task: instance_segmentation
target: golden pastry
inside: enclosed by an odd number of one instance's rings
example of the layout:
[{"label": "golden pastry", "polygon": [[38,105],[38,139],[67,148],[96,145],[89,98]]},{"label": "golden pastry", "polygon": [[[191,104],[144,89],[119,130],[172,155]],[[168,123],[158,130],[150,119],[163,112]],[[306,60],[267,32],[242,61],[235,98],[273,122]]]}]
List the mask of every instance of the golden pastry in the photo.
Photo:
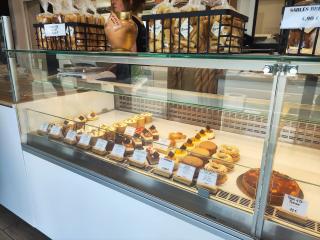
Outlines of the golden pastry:
[{"label": "golden pastry", "polygon": [[147,113],[143,113],[139,115],[145,118],[145,124],[151,123],[152,122],[152,118],[153,114],[151,113],[145,112]]},{"label": "golden pastry", "polygon": [[132,127],[137,128],[137,120],[133,118],[132,119],[128,119],[124,122],[129,126]]},{"label": "golden pastry", "polygon": [[134,117],[134,118],[137,122],[137,128],[144,127],[145,125],[145,117],[137,115],[137,116]]},{"label": "golden pastry", "polygon": [[210,155],[212,155],[216,153],[217,149],[217,145],[214,143],[210,141],[203,141],[205,142],[201,142],[199,145],[200,149],[201,148],[207,149],[210,153]]},{"label": "golden pastry", "polygon": [[202,168],[204,164],[203,160],[197,157],[193,156],[187,156],[180,161],[180,162],[185,164],[193,166],[197,168]]},{"label": "golden pastry", "polygon": [[215,134],[213,130],[211,129],[209,125],[207,126],[206,127],[205,131],[208,138],[208,140],[214,139],[215,138]]},{"label": "golden pastry", "polygon": [[228,169],[228,170],[232,170],[234,167],[234,165],[233,160],[231,156],[225,153],[219,152],[220,153],[216,153],[213,157],[214,160],[213,161],[217,163],[225,165]]},{"label": "golden pastry", "polygon": [[167,137],[171,140],[173,140],[177,142],[185,141],[186,137],[187,136],[180,132],[171,132],[173,133],[169,133],[169,137]]},{"label": "golden pastry", "polygon": [[186,145],[187,151],[190,151],[195,148],[195,144],[193,143],[192,139],[189,138],[185,144],[184,143],[185,147]]},{"label": "golden pastry", "polygon": [[117,130],[115,131],[122,134],[124,133],[127,126],[128,125],[124,122],[119,122],[121,123],[117,123],[113,124],[113,127]]},{"label": "golden pastry", "polygon": [[179,161],[188,155],[188,153],[187,149],[185,145],[182,145],[180,148],[175,150],[175,155],[177,160]]},{"label": "golden pastry", "polygon": [[204,166],[204,169],[208,171],[215,172],[218,174],[217,183],[217,185],[220,185],[226,182],[228,178],[226,174],[227,174],[228,170],[227,167],[221,164],[212,161],[208,163]]},{"label": "golden pastry", "polygon": [[200,130],[198,134],[199,134],[201,138],[200,137],[200,141],[204,141],[208,140],[208,136],[206,135],[205,130],[201,129],[203,130]]},{"label": "golden pastry", "polygon": [[96,113],[94,112],[92,112],[88,114],[87,113],[86,117],[88,121],[94,121],[98,119],[98,117]]},{"label": "golden pastry", "polygon": [[238,147],[230,145],[221,145],[219,149],[219,150],[221,153],[225,153],[231,156],[233,160],[233,162],[236,162],[240,160],[240,155]]},{"label": "golden pastry", "polygon": [[192,150],[191,151],[191,155],[198,157],[204,160],[208,160],[210,157],[211,156],[209,151],[208,150],[204,148],[197,147]]},{"label": "golden pastry", "polygon": [[199,146],[200,142],[201,144],[201,136],[198,134],[197,133],[193,139],[192,137],[192,140],[194,144],[196,147]]}]

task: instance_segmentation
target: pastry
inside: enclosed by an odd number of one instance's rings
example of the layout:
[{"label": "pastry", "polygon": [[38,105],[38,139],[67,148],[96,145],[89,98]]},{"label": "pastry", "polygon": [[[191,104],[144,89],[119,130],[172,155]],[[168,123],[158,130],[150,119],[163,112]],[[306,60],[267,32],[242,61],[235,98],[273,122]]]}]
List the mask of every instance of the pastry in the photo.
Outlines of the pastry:
[{"label": "pastry", "polygon": [[205,130],[208,140],[210,140],[215,138],[215,134],[213,130],[211,129],[209,125],[207,125]]},{"label": "pastry", "polygon": [[199,145],[200,148],[207,149],[209,151],[210,155],[212,155],[216,153],[217,149],[217,145],[214,143],[210,141],[203,141],[205,142],[201,142]]},{"label": "pastry", "polygon": [[208,138],[205,132],[205,130],[201,129],[203,130],[200,130],[198,134],[199,134],[201,138],[200,139],[201,141],[205,141],[209,139]]},{"label": "pastry", "polygon": [[220,185],[226,182],[227,180],[228,179],[226,173],[227,175],[228,169],[224,165],[217,163],[213,161],[211,161],[205,165],[204,168],[205,170],[217,173],[218,175],[217,181],[217,185]]},{"label": "pastry", "polygon": [[[268,200],[269,204],[276,205],[280,206],[283,201],[284,195],[287,194],[292,196],[301,198],[302,192],[297,182],[293,179],[286,175],[280,173],[276,171],[273,171],[271,179]],[[259,179],[260,169],[251,169],[242,175],[241,185],[242,185],[244,189],[246,194],[253,198],[255,198],[257,188]]]},{"label": "pastry", "polygon": [[80,129],[84,127],[84,126],[87,121],[86,117],[83,115],[81,115],[74,119],[75,123],[76,121],[76,129]]},{"label": "pastry", "polygon": [[101,129],[93,129],[90,133],[92,137],[92,143],[94,146],[98,138],[100,138],[104,139],[106,134],[106,131]]},{"label": "pastry", "polygon": [[145,121],[145,124],[151,123],[152,121],[152,115],[153,117],[152,113],[149,113],[148,112],[140,114],[140,116],[144,117]]},{"label": "pastry", "polygon": [[174,170],[177,170],[178,168],[179,162],[176,157],[174,152],[170,151],[169,151],[167,155],[166,157],[165,155],[165,158],[174,162]]},{"label": "pastry", "polygon": [[128,119],[124,122],[129,126],[132,127],[137,128],[137,120],[133,118],[132,119]]},{"label": "pastry", "polygon": [[113,148],[115,143],[114,142],[113,140],[108,140],[108,143],[106,149],[107,152],[111,152]]},{"label": "pastry", "polygon": [[141,141],[140,135],[139,135],[135,133],[132,139],[132,142],[135,149],[141,149],[143,146],[142,139]]},{"label": "pastry", "polygon": [[143,127],[144,129],[145,123],[145,117],[138,115],[133,118],[137,121],[137,128],[142,128]]},{"label": "pastry", "polygon": [[98,117],[96,113],[94,112],[92,112],[88,114],[87,113],[86,117],[88,121],[94,121],[98,119]]},{"label": "pastry", "polygon": [[220,152],[223,153],[229,154],[232,158],[234,163],[235,162],[236,162],[240,160],[240,155],[239,150],[236,146],[226,145],[221,145],[219,149]]},{"label": "pastry", "polygon": [[170,133],[168,138],[171,140],[175,140],[173,141],[178,142],[185,141],[186,137],[187,136],[180,132],[172,132],[174,133]]},{"label": "pastry", "polygon": [[185,145],[182,145],[180,148],[175,150],[175,155],[177,160],[179,161],[188,155],[188,153],[187,149]]},{"label": "pastry", "polygon": [[149,164],[151,165],[155,165],[159,163],[159,160],[160,156],[158,152],[154,150],[150,145],[147,149],[147,159]]},{"label": "pastry", "polygon": [[123,135],[120,133],[115,133],[115,140],[114,138],[115,144],[120,144],[121,145],[122,144],[124,139],[124,135]]},{"label": "pastry", "polygon": [[234,163],[232,157],[229,155],[228,154],[219,152],[214,155],[213,156],[214,161],[213,159],[213,161],[218,163],[221,164],[225,165],[228,169],[230,172],[234,167]]},{"label": "pastry", "polygon": [[203,160],[207,160],[209,159],[211,155],[209,151],[210,150],[208,150],[204,148],[197,147],[191,150],[191,155],[201,158]]},{"label": "pastry", "polygon": [[192,138],[192,140],[194,144],[196,147],[199,146],[200,142],[201,144],[201,138],[200,134],[196,134],[194,138]]},{"label": "pastry", "polygon": [[153,140],[153,135],[146,129],[145,129],[141,132],[141,136],[143,141],[143,145],[148,145],[152,144]]},{"label": "pastry", "polygon": [[123,134],[124,134],[125,130],[127,126],[128,125],[124,122],[119,122],[121,123],[117,123],[113,124],[113,126],[116,130],[116,132]]},{"label": "pastry", "polygon": [[64,136],[66,135],[69,130],[75,130],[76,126],[75,122],[73,121],[68,120],[64,120],[62,127],[62,132]]},{"label": "pastry", "polygon": [[107,127],[106,132],[106,138],[109,142],[109,140],[113,140],[114,142],[116,133],[116,128],[112,126],[111,127]]},{"label": "pastry", "polygon": [[193,156],[187,156],[183,158],[180,162],[185,164],[193,166],[197,168],[202,168],[204,164],[203,160],[197,157]]},{"label": "pastry", "polygon": [[185,147],[186,145],[187,151],[190,151],[195,148],[195,144],[194,144],[192,139],[189,138],[185,144],[184,143]]},{"label": "pastry", "polygon": [[151,133],[153,137],[153,140],[159,140],[159,133],[154,125],[152,125],[149,129],[149,130]]},{"label": "pastry", "polygon": [[123,144],[125,147],[125,156],[132,156],[134,151],[133,143],[132,142],[130,138],[126,138],[123,140]]}]

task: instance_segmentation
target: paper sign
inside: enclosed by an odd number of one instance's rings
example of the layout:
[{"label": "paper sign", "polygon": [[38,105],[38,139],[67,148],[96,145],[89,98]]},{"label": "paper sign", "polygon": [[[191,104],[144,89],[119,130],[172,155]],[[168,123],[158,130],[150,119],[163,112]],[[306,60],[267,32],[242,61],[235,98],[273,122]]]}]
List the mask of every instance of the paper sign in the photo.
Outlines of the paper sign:
[{"label": "paper sign", "polygon": [[39,130],[43,132],[47,132],[48,130],[49,124],[48,123],[44,123],[40,126]]},{"label": "paper sign", "polygon": [[105,151],[108,143],[106,140],[102,139],[99,138],[96,143],[95,145],[95,149],[102,151]]},{"label": "paper sign", "polygon": [[320,27],[320,5],[311,5],[309,6],[304,6],[286,7],[284,13],[281,25],[281,29],[290,29],[309,28],[313,28]]},{"label": "paper sign", "polygon": [[174,166],[174,162],[170,160],[164,158],[160,158],[157,168],[160,170],[168,172],[171,174],[173,172]]},{"label": "paper sign", "polygon": [[190,24],[190,29],[188,33],[188,22],[186,19],[181,25],[181,27],[180,32],[183,37],[187,39],[188,37],[189,32],[192,32],[193,29],[191,25]]},{"label": "paper sign", "polygon": [[291,196],[287,194],[285,194],[284,199],[282,204],[282,208],[292,213],[296,214],[300,216],[305,217],[307,212],[308,204],[307,202],[299,198]]},{"label": "paper sign", "polygon": [[61,132],[61,127],[56,125],[52,126],[52,127],[50,131],[50,134],[53,135],[59,135]]},{"label": "paper sign", "polygon": [[123,157],[125,152],[125,147],[123,145],[115,144],[111,153],[112,155],[116,156]]},{"label": "paper sign", "polygon": [[75,131],[69,130],[66,136],[66,139],[73,141],[77,140],[76,139],[77,133]]},{"label": "paper sign", "polygon": [[[215,21],[211,29],[211,30],[215,37],[219,37],[219,29],[220,23],[216,21],[216,23]],[[220,35],[223,35],[223,33],[222,33],[224,28],[225,27],[221,26]]]},{"label": "paper sign", "polygon": [[135,134],[136,128],[128,126],[127,126],[124,133],[125,135],[132,136]]},{"label": "paper sign", "polygon": [[47,37],[64,36],[66,36],[66,32],[65,25],[64,23],[60,24],[46,24],[44,25],[45,35]]},{"label": "paper sign", "polygon": [[80,139],[79,144],[86,146],[90,144],[91,136],[87,134],[82,134]]},{"label": "paper sign", "polygon": [[177,176],[182,177],[191,181],[193,180],[193,178],[196,168],[192,166],[181,163],[180,162],[179,167],[177,172]]},{"label": "paper sign", "polygon": [[170,140],[169,139],[161,138],[155,143],[157,143],[161,145],[169,146],[170,144]]},{"label": "paper sign", "polygon": [[210,186],[216,186],[217,178],[218,177],[217,173],[209,171],[207,171],[203,169],[201,169],[197,180],[197,183],[201,185],[202,184]]},{"label": "paper sign", "polygon": [[[160,20],[156,20],[155,27],[155,31],[156,39],[162,30],[161,20],[160,22]],[[152,29],[153,31],[153,28]]]},{"label": "paper sign", "polygon": [[146,157],[147,155],[146,151],[142,150],[135,150],[133,154],[132,159],[138,162],[143,163],[146,161]]}]

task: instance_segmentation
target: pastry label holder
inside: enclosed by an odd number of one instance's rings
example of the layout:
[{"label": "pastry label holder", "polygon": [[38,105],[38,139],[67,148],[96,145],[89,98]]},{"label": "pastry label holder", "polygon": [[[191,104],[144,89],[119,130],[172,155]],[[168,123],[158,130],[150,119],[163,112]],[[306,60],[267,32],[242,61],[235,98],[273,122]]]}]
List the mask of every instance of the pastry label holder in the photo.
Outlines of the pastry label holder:
[{"label": "pastry label holder", "polygon": [[97,141],[94,147],[95,149],[102,152],[106,151],[106,146],[107,148],[108,141],[107,141],[103,139],[99,138],[98,140],[97,138]]},{"label": "pastry label holder", "polygon": [[278,215],[281,217],[299,224],[304,225],[307,223],[307,219],[306,215],[308,207],[308,203],[302,199],[285,194],[283,202],[281,207],[276,209],[278,209]]},{"label": "pastry label holder", "polygon": [[201,169],[199,173],[199,175],[197,180],[198,194],[201,188],[202,189],[206,189],[210,192],[214,193],[217,192],[217,187],[216,185],[218,176],[217,173],[210,171],[206,171],[208,170]]},{"label": "pastry label holder", "polygon": [[64,142],[68,143],[69,144],[75,144],[77,140],[76,139],[77,133],[75,131],[71,130],[70,129],[67,133],[66,138],[65,136]]},{"label": "pastry label holder", "polygon": [[50,130],[50,131],[49,135],[56,138],[57,137],[61,137],[61,127],[56,125],[54,125]]},{"label": "pastry label holder", "polygon": [[160,158],[159,162],[157,166],[153,171],[154,173],[162,176],[168,178],[170,178],[173,172],[174,166],[174,162],[168,159],[164,158]]},{"label": "pastry label holder", "polygon": [[168,151],[168,148],[170,144],[170,140],[169,139],[161,138],[157,141],[153,143],[157,144],[156,145],[156,150],[157,148],[160,152],[165,153]]},{"label": "pastry label holder", "polygon": [[136,128],[129,126],[127,126],[125,130],[124,135],[130,136],[131,137],[135,134]]},{"label": "pastry label holder", "polygon": [[39,129],[41,132],[47,133],[48,131],[49,124],[48,123],[45,123],[41,124],[41,125]]},{"label": "pastry label holder", "polygon": [[110,159],[111,158],[114,160],[119,161],[123,161],[124,159],[125,148],[124,146],[119,144],[115,144],[112,151],[110,155]]},{"label": "pastry label holder", "polygon": [[80,145],[87,146],[89,145],[91,140],[91,136],[87,134],[82,134],[80,138],[79,143]]},{"label": "pastry label holder", "polygon": [[195,172],[196,168],[192,166],[186,164],[180,163],[179,166],[177,173],[174,176],[174,180],[175,180],[182,183],[187,185],[191,185],[193,181],[193,179]]},{"label": "pastry label holder", "polygon": [[129,158],[129,164],[140,168],[144,168],[146,164],[146,160],[147,154],[145,150],[135,150],[132,157]]}]

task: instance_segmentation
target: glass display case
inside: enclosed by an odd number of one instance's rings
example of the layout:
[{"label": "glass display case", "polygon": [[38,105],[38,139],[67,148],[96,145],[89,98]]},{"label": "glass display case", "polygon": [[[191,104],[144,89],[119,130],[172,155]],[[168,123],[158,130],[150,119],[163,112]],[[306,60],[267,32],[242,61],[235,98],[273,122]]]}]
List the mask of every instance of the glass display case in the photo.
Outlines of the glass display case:
[{"label": "glass display case", "polygon": [[[268,239],[316,239],[320,237],[320,211],[316,203],[320,196],[320,134],[320,91],[318,79],[320,66],[318,58],[247,55],[201,55],[67,52],[32,50],[12,50],[7,53],[15,55],[18,70],[28,75],[27,80],[15,79],[18,84],[17,109],[19,117],[22,143],[25,151],[32,151],[58,160],[70,166],[97,176],[166,206],[170,209],[188,216],[211,227],[229,231],[238,236]],[[300,215],[285,214],[287,195],[301,199],[307,204],[307,213]],[[27,97],[23,93],[25,88],[29,88]]]}]

